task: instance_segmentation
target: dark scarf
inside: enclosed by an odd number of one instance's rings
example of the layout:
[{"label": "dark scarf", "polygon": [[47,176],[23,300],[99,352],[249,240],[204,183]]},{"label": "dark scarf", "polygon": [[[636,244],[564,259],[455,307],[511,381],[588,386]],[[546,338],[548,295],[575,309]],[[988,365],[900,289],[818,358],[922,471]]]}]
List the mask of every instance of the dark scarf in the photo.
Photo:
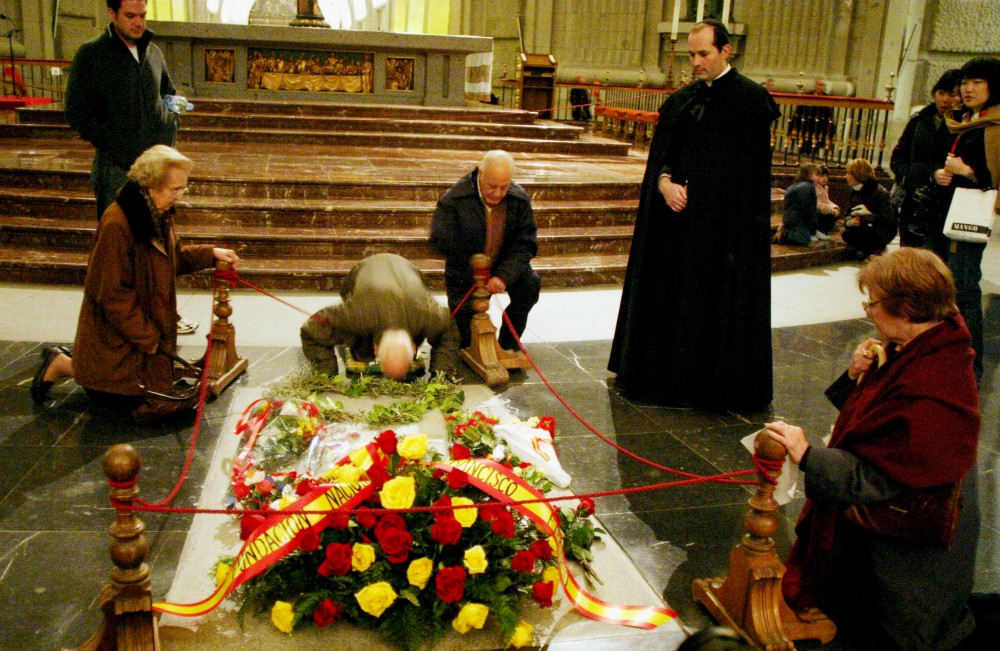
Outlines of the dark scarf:
[{"label": "dark scarf", "polygon": [[119,191],[116,200],[126,217],[135,242],[143,244],[157,242],[166,250],[171,217],[173,209],[161,214],[157,211],[147,189],[143,188],[130,179]]}]

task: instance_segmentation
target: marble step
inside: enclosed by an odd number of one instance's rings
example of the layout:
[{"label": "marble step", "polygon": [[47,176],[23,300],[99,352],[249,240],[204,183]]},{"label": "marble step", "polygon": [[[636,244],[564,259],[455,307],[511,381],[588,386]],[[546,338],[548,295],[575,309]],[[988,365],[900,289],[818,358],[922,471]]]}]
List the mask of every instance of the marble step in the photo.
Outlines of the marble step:
[{"label": "marble step", "polygon": [[[231,130],[248,130],[277,129],[291,131],[316,131],[341,132],[435,134],[551,139],[556,140],[578,140],[584,129],[555,122],[523,123],[473,121],[466,119],[404,119],[389,117],[373,117],[249,114],[196,111],[184,116],[182,120],[182,133],[197,128],[221,128]],[[64,115],[58,111],[45,111],[32,114],[18,113],[20,124],[66,126]]]},{"label": "marble step", "polygon": [[[279,257],[297,258],[334,257],[354,261],[375,253],[392,252],[413,259],[436,257],[429,244],[429,228],[403,228],[376,224],[366,228],[297,228],[251,225],[244,227],[216,224],[178,224],[177,230],[189,244],[207,243],[234,248],[244,258],[264,258]],[[53,251],[89,251],[97,223],[92,219],[76,220],[0,215],[0,246],[15,248],[32,248]],[[633,230],[631,226],[593,226],[542,228],[538,232],[539,251],[547,255],[590,254],[623,254],[628,252]]]},{"label": "marble step", "polygon": [[[354,131],[321,131],[270,129],[233,130],[224,128],[203,128],[182,126],[178,136],[177,148],[183,150],[186,144],[194,142],[233,143],[252,143],[258,146],[277,145],[314,145],[463,150],[483,152],[494,149],[539,154],[571,154],[581,156],[626,156],[632,145],[607,139],[566,140],[488,135],[385,133]],[[0,138],[43,139],[77,139],[77,135],[68,125],[0,124]]]},{"label": "marble step", "polygon": [[[451,187],[455,180],[422,180],[414,173],[415,180],[370,180],[360,173],[350,180],[350,174],[339,175],[333,171],[310,178],[304,175],[298,177],[266,172],[255,175],[251,166],[239,174],[208,176],[195,168],[189,180],[189,194],[185,196],[185,201],[193,201],[195,197],[294,202],[303,201],[353,201],[357,203],[372,201],[435,202]],[[521,184],[534,202],[587,201],[638,201],[639,185],[632,181],[583,180],[577,181],[570,180],[528,180]],[[86,169],[37,169],[9,167],[0,163],[0,193],[23,193],[24,197],[36,193],[66,193],[68,197],[90,193],[89,164]]]},{"label": "marble step", "polygon": [[[195,115],[202,112],[247,115],[382,118],[401,120],[455,120],[515,124],[531,124],[536,122],[537,114],[530,111],[506,109],[488,106],[476,107],[438,107],[414,105],[320,102],[293,102],[190,97],[189,100],[196,108],[186,116]],[[18,122],[52,123],[53,116],[61,116],[64,108],[61,103],[16,109]]]},{"label": "marble step", "polygon": [[[180,226],[206,224],[246,227],[354,228],[380,226],[430,228],[436,202],[386,199],[265,199],[187,195],[178,208],[176,223]],[[62,190],[0,187],[1,214],[62,220],[84,219],[96,223],[95,202],[89,189]],[[542,200],[532,202],[538,228],[604,225],[630,225],[634,223],[637,201],[630,199],[610,199]]]},{"label": "marble step", "polygon": [[[314,290],[335,292],[355,261],[329,258],[273,258],[244,260],[237,270],[243,279],[267,290]],[[75,285],[82,285],[86,271],[87,253],[65,251],[43,252],[29,248],[0,247],[0,282]],[[532,263],[546,287],[568,287],[621,284],[628,255],[547,255],[535,258]],[[425,274],[431,287],[436,290],[443,290],[444,261],[440,259],[427,258],[411,260]],[[210,289],[213,275],[206,271],[178,277],[178,287]],[[239,291],[251,291],[240,286]]]}]

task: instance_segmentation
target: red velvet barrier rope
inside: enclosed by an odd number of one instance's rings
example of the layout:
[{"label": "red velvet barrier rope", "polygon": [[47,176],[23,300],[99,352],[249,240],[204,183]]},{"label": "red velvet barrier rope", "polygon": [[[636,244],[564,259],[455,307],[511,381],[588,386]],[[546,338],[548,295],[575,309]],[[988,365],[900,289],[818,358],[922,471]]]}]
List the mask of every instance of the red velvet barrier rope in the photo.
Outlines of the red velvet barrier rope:
[{"label": "red velvet barrier rope", "polygon": [[[770,484],[777,484],[776,474],[780,473],[784,460],[768,460],[752,454],[755,468],[716,475],[704,476],[675,469],[656,463],[622,447],[601,433],[572,408],[547,379],[525,348],[506,313],[502,312],[504,323],[514,338],[516,343],[544,384],[569,413],[589,431],[619,452],[643,464],[671,474],[682,476],[687,479],[644,486],[534,500],[531,502],[552,502],[637,493],[708,482],[744,485],[756,485],[758,481],[734,479],[758,472]],[[203,372],[202,386],[192,439],[182,473],[176,485],[166,499],[154,504],[139,500],[130,506],[111,499],[115,507],[124,510],[173,513],[240,514],[257,514],[274,513],[269,509],[248,510],[218,509],[202,509],[191,507],[168,507],[164,505],[173,500],[185,480],[189,470],[198,435],[207,387],[207,362],[211,347],[211,335],[209,341]],[[240,283],[311,317],[310,313],[242,279],[233,269],[225,271],[216,271],[216,277],[234,283]],[[396,512],[420,512],[451,509],[464,507],[419,507],[411,509],[400,509]],[[475,289],[474,285],[455,309],[456,313]],[[283,509],[283,512],[291,514],[305,512]],[[128,487],[112,483],[113,488]],[[376,512],[380,509],[369,509]]]}]

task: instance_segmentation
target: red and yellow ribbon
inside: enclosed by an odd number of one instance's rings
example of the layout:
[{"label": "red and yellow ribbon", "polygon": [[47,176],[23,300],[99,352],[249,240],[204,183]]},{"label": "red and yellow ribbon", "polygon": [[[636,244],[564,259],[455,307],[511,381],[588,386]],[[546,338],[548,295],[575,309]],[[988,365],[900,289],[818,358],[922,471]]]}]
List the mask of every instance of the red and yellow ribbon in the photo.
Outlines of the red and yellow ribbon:
[{"label": "red and yellow ribbon", "polygon": [[577,610],[587,617],[601,622],[647,629],[653,629],[677,617],[677,612],[657,606],[618,605],[605,602],[589,594],[580,587],[569,570],[565,552],[565,547],[556,511],[546,502],[532,501],[545,499],[543,494],[515,474],[511,469],[486,459],[463,459],[432,465],[447,471],[454,467],[468,474],[469,483],[493,498],[506,504],[532,520],[539,531],[551,537],[554,543],[560,579],[567,597]]}]

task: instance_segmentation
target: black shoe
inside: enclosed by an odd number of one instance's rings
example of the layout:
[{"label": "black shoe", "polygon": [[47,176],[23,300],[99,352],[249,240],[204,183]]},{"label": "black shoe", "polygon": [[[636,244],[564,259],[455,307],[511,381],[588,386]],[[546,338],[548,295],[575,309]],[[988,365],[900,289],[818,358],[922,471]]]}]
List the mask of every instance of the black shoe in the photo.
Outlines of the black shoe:
[{"label": "black shoe", "polygon": [[54,382],[44,380],[45,375],[53,362],[60,354],[65,354],[65,351],[60,347],[51,346],[43,349],[41,356],[41,363],[34,376],[32,382],[30,389],[31,397],[36,404],[43,404],[47,399],[49,390],[53,387]]}]

